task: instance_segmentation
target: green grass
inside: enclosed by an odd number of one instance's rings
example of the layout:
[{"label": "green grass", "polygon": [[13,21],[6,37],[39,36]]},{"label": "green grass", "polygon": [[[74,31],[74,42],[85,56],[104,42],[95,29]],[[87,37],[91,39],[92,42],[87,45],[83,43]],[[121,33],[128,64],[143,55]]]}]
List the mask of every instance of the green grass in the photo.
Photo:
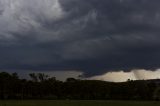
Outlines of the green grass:
[{"label": "green grass", "polygon": [[51,101],[47,100],[39,100],[35,101],[29,100],[27,101],[0,101],[0,106],[160,106],[160,102],[156,102],[152,101],[153,102],[135,101],[91,101],[93,100],[89,101],[68,101],[70,100],[62,101],[55,101],[49,100]]}]

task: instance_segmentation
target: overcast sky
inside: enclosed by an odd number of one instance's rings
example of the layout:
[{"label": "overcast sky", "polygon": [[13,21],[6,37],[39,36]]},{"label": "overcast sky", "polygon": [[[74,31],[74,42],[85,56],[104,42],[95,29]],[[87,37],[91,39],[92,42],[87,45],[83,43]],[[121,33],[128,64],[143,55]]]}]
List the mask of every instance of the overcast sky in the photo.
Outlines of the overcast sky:
[{"label": "overcast sky", "polygon": [[[160,64],[160,0],[0,0],[0,70],[8,70],[11,72],[27,72],[28,69],[37,72],[54,71],[62,73],[63,71],[78,71],[75,73],[82,73],[87,77],[99,76],[111,71],[118,72],[131,72],[132,70],[141,69],[148,71],[155,72],[154,70],[159,72]],[[65,76],[65,72],[62,76]]]}]

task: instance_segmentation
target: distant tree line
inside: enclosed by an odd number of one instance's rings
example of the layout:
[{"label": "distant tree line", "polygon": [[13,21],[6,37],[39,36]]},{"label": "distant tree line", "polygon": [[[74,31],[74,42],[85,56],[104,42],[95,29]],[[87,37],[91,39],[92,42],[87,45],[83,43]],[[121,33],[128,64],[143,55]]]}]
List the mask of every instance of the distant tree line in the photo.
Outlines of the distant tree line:
[{"label": "distant tree line", "polygon": [[33,73],[29,74],[31,80],[25,79],[20,79],[17,73],[13,73],[11,74],[4,72],[0,72],[0,98],[1,100],[16,99],[41,99],[62,100],[66,99],[81,100],[159,100],[160,98],[160,80],[143,80],[135,81],[129,80],[126,82],[118,83],[101,81],[93,80],[83,80],[71,78],[66,79],[66,81],[60,81],[55,79],[57,78],[53,77],[49,77],[49,76],[42,73],[38,73],[38,74]]}]

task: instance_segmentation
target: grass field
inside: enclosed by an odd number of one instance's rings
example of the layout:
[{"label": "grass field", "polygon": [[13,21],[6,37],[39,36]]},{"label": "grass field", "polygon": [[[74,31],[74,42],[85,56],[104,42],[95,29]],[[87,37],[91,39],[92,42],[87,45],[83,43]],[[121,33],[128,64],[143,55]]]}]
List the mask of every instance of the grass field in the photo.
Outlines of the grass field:
[{"label": "grass field", "polygon": [[42,101],[38,100],[36,101],[0,101],[0,106],[160,106],[160,102],[151,102],[135,101],[66,101],[68,100],[64,101],[50,101],[52,100]]}]

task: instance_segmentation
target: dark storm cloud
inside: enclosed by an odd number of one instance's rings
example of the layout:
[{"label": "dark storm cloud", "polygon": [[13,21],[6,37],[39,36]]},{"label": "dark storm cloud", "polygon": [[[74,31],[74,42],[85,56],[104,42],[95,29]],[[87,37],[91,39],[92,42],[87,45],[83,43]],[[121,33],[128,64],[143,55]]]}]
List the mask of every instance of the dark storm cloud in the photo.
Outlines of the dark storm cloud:
[{"label": "dark storm cloud", "polygon": [[75,70],[82,71],[87,75],[95,75],[104,73],[111,70],[123,70],[128,71],[134,69],[156,69],[160,67],[160,41],[160,9],[158,0],[150,1],[152,0],[34,0],[36,1],[28,0],[0,0],[0,64],[0,69],[19,70],[65,70]]}]

